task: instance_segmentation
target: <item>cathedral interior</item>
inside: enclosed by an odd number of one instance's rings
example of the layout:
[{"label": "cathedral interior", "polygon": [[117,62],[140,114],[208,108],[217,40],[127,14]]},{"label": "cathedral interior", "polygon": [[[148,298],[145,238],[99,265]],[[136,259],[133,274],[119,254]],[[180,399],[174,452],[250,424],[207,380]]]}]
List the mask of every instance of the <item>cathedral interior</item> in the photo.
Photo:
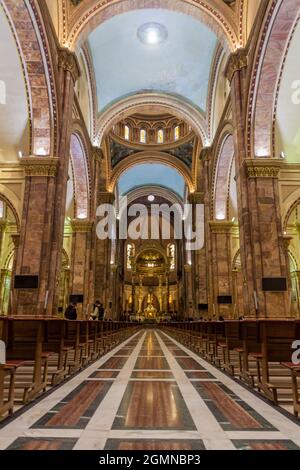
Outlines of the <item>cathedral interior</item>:
[{"label": "cathedral interior", "polygon": [[0,0],[0,450],[300,450],[300,60],[297,51],[300,41],[300,0]]}]

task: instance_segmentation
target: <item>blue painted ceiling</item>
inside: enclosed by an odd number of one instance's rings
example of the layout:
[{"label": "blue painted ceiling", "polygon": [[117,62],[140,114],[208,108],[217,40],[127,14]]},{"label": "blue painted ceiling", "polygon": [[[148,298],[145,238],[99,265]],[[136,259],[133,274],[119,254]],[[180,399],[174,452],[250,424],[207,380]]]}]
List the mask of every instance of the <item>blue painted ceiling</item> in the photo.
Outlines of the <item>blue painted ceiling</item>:
[{"label": "blue painted ceiling", "polygon": [[[126,96],[140,92],[151,91],[178,95],[205,111],[206,105],[211,65],[217,43],[217,39],[214,33],[198,20],[184,14],[160,9],[142,9],[118,15],[98,26],[90,35],[88,39],[94,64],[97,85],[98,105],[99,112],[111,104]],[[155,22],[164,26],[168,32],[168,37],[163,43],[155,46],[144,45],[138,38],[137,33],[142,24]]]},{"label": "blue painted ceiling", "polygon": [[127,194],[131,190],[137,187],[146,186],[153,186],[158,185],[170,189],[182,198],[184,197],[185,183],[183,176],[175,169],[162,164],[153,163],[155,164],[139,164],[125,171],[121,176],[118,183],[119,194],[122,196]]}]

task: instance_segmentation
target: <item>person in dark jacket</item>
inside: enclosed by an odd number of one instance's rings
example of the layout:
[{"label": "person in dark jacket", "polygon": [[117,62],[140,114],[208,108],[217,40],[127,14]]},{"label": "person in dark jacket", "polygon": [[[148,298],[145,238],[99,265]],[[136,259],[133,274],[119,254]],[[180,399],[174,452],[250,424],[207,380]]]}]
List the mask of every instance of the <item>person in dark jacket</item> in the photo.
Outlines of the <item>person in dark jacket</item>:
[{"label": "person in dark jacket", "polygon": [[77,314],[76,303],[70,303],[65,312],[65,318],[69,320],[76,320],[77,318]]}]

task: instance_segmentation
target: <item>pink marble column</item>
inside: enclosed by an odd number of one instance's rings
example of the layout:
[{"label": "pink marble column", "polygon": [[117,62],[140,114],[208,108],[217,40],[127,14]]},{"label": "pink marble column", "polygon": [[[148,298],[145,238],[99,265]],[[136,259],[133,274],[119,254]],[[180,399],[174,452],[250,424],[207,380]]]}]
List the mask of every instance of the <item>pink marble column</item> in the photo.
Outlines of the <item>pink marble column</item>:
[{"label": "pink marble column", "polygon": [[70,294],[79,295],[83,295],[84,299],[83,305],[78,305],[78,311],[81,318],[86,319],[93,309],[93,304],[89,304],[90,270],[91,241],[92,235],[93,223],[83,220],[76,219],[72,221],[72,228],[73,232],[72,241],[71,269],[70,274]]},{"label": "pink marble column", "polygon": [[232,223],[227,221],[210,221],[210,233],[212,254],[211,258],[212,276],[213,308],[213,314],[217,317],[222,316],[225,318],[232,318],[232,303],[226,304],[217,301],[220,296],[230,297],[233,303],[232,278],[231,253],[231,237]]},{"label": "pink marble column", "polygon": [[283,278],[287,281],[287,269],[283,238],[278,188],[278,176],[280,169],[280,161],[273,158],[247,158],[247,136],[245,126],[247,112],[247,100],[249,93],[247,86],[247,56],[244,50],[240,50],[230,56],[227,66],[226,74],[231,84],[231,94],[235,135],[235,156],[236,164],[240,238],[242,269],[245,276],[244,291],[245,316],[249,317],[272,318],[285,318],[290,316],[288,299],[289,292],[263,291],[263,278]]},{"label": "pink marble column", "polygon": [[57,315],[62,252],[66,199],[66,194],[70,149],[70,138],[72,119],[72,111],[75,82],[79,74],[79,68],[75,54],[63,49],[58,51],[57,57],[58,71],[58,116],[57,157],[55,158],[33,156],[28,158],[23,158],[21,162],[24,167],[25,175],[25,189],[19,248],[17,253],[16,270],[16,275],[33,275],[38,276],[39,283],[37,289],[13,289],[13,313],[27,315]]}]

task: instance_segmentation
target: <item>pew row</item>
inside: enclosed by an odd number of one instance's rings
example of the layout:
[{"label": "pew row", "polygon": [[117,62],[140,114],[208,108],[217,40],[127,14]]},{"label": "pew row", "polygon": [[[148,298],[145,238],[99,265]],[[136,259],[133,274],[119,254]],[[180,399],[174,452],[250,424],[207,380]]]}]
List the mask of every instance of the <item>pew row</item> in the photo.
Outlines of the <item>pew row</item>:
[{"label": "pew row", "polygon": [[242,381],[265,396],[276,405],[281,405],[288,408],[292,405],[295,416],[299,416],[300,408],[299,396],[300,380],[300,364],[292,364],[293,342],[300,339],[300,320],[229,320],[225,321],[176,322],[164,323],[161,327],[165,332],[212,364]]},{"label": "pew row", "polygon": [[0,418],[13,413],[15,407],[24,405],[79,371],[137,332],[139,325],[125,322],[73,321],[55,318],[34,318],[17,316],[19,317],[0,317],[0,339],[6,344],[6,363],[0,365]]}]

